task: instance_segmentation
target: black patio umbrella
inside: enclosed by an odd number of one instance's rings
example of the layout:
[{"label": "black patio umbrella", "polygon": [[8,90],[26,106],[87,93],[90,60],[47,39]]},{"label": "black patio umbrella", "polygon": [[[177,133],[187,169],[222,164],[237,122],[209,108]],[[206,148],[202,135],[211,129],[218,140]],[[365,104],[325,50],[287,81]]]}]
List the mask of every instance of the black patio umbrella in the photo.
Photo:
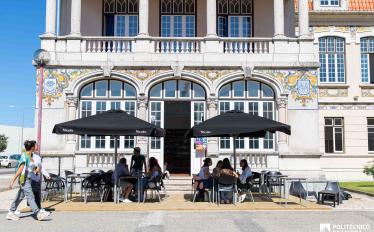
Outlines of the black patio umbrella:
[{"label": "black patio umbrella", "polygon": [[[115,152],[114,167],[117,165],[117,152],[118,136],[134,136],[157,137],[163,137],[165,133],[164,129],[128,114],[124,111],[120,110],[111,110],[106,112],[87,117],[58,124],[55,125],[53,129],[53,133],[60,134],[70,134],[94,136],[114,136],[115,138],[114,144]],[[115,178],[115,189],[117,185],[117,178]]]},{"label": "black patio umbrella", "polygon": [[[201,123],[193,127],[186,132],[185,136],[189,138],[194,137],[233,137],[235,142],[236,137],[265,137],[266,132],[274,133],[278,131],[291,135],[291,126],[269,119],[235,110],[232,110],[220,115],[216,116]],[[234,168],[236,171],[236,147],[234,141]]]}]

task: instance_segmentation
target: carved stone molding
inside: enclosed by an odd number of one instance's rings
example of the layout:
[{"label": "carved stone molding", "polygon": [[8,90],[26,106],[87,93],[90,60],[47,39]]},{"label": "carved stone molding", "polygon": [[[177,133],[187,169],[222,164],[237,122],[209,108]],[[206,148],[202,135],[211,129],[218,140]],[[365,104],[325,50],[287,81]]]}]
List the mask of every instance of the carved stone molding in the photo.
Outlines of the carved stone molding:
[{"label": "carved stone molding", "polygon": [[78,105],[79,100],[78,97],[70,96],[68,96],[66,101],[69,108],[70,107],[77,107]]},{"label": "carved stone molding", "polygon": [[111,75],[111,73],[114,67],[112,64],[106,64],[102,66],[101,67],[103,72],[103,76],[106,78],[109,78]]},{"label": "carved stone molding", "polygon": [[216,98],[211,98],[207,99],[207,104],[209,109],[217,109],[218,105],[218,99]]},{"label": "carved stone molding", "polygon": [[244,77],[247,78],[251,78],[253,74],[254,68],[253,66],[242,66],[243,71],[244,73]]},{"label": "carved stone molding", "polygon": [[327,89],[319,89],[319,97],[348,97],[348,89],[329,89],[325,88]]},{"label": "carved stone molding", "polygon": [[174,77],[180,77],[182,76],[182,72],[184,68],[184,66],[180,65],[174,65],[176,66],[171,66],[171,67],[173,71]]},{"label": "carved stone molding", "polygon": [[144,95],[140,95],[142,96],[138,96],[137,101],[137,105],[138,109],[146,109],[148,105],[148,98]]},{"label": "carved stone molding", "polygon": [[287,98],[278,98],[276,101],[277,109],[283,108],[287,108],[288,100]]}]

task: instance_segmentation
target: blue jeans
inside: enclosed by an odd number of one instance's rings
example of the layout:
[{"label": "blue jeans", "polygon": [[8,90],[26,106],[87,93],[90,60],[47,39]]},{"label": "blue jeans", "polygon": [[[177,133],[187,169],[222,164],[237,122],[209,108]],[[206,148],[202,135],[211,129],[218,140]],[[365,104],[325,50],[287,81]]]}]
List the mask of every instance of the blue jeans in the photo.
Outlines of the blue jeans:
[{"label": "blue jeans", "polygon": [[26,197],[28,203],[33,213],[36,214],[39,212],[39,208],[36,203],[35,200],[31,184],[31,181],[28,179],[26,179],[24,186],[21,186],[17,193],[16,197],[12,204],[11,205],[10,211],[13,212],[14,212],[18,209],[17,208],[23,199]]}]

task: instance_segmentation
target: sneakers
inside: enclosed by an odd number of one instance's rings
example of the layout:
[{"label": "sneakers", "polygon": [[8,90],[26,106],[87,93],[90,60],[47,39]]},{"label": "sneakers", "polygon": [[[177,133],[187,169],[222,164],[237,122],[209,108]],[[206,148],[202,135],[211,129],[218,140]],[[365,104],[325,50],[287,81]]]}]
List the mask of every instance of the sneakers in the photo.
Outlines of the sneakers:
[{"label": "sneakers", "polygon": [[44,210],[40,210],[36,216],[37,218],[37,220],[41,221],[48,217],[50,214],[51,213]]},{"label": "sneakers", "polygon": [[238,200],[240,203],[244,202],[245,198],[246,198],[246,194],[243,194],[239,196]]},{"label": "sneakers", "polygon": [[19,218],[15,213],[10,211],[10,213],[9,211],[6,217],[6,219],[11,220],[19,220]]},{"label": "sneakers", "polygon": [[123,199],[125,200],[121,200],[121,202],[126,203],[132,203],[132,201],[128,199]]}]

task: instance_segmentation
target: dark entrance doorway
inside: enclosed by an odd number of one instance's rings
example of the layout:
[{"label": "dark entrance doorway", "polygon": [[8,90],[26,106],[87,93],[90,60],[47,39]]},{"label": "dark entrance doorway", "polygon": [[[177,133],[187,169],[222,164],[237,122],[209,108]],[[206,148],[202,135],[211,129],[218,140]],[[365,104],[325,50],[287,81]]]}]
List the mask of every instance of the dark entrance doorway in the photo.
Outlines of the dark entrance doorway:
[{"label": "dark entrance doorway", "polygon": [[164,101],[164,128],[166,132],[166,135],[164,139],[164,160],[167,164],[167,169],[173,174],[189,174],[191,165],[190,156],[191,147],[190,146],[190,139],[186,139],[184,136],[185,132],[190,128],[191,122],[191,102],[187,101]]}]

